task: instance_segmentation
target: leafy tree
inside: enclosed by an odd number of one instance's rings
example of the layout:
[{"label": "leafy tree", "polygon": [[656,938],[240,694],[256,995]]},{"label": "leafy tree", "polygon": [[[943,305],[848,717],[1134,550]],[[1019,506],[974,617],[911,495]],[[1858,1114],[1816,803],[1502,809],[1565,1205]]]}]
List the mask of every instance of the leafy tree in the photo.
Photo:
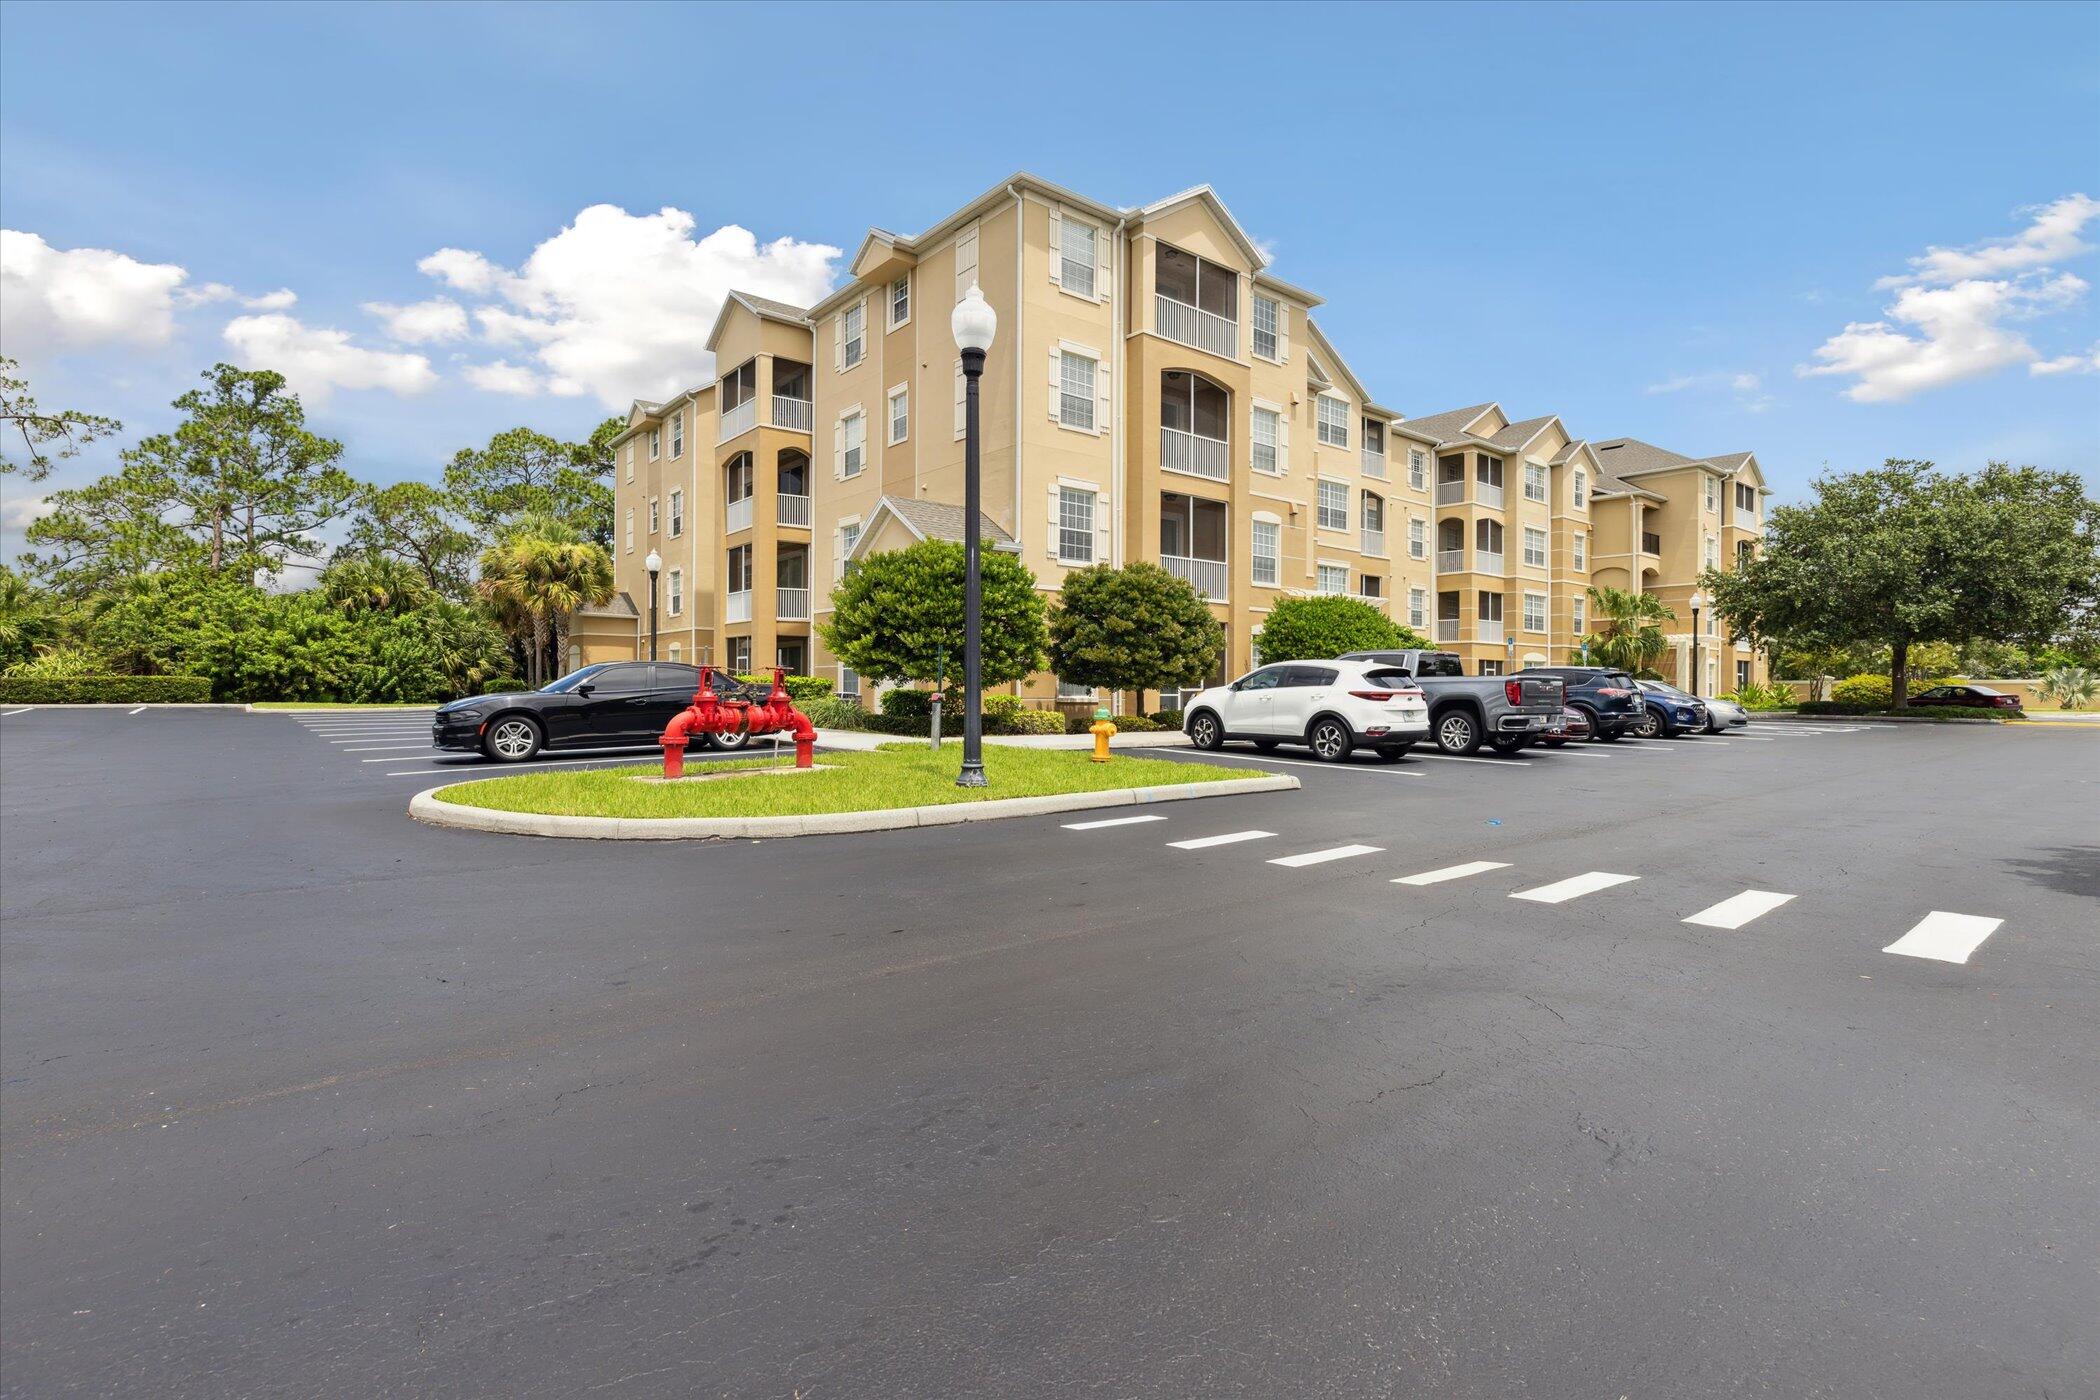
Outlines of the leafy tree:
[{"label": "leafy tree", "polygon": [[1736,631],[1754,638],[1809,638],[1825,644],[1882,643],[1890,648],[1891,704],[1899,708],[1906,702],[1910,649],[1924,642],[1962,642],[1976,636],[2032,645],[2063,639],[2082,641],[2100,626],[2100,503],[2088,498],[2076,474],[1993,463],[1974,476],[1942,475],[1928,462],[1889,459],[1880,469],[1825,477],[1816,481],[1814,502],[1771,512],[1765,549],[1735,572],[1709,572],[1702,581]]},{"label": "leafy tree", "polygon": [[443,484],[459,511],[487,537],[500,537],[515,522],[525,516],[553,517],[601,546],[610,547],[612,536],[613,493],[595,465],[579,465],[579,453],[590,451],[521,426],[496,434],[485,448],[461,449],[443,471]]},{"label": "leafy tree", "polygon": [[1272,606],[1260,634],[1260,654],[1263,662],[1331,659],[1352,651],[1429,648],[1430,643],[1407,627],[1396,624],[1375,606],[1362,600],[1338,596],[1285,597]]},{"label": "leafy tree", "polygon": [[0,669],[18,665],[30,660],[57,638],[59,631],[58,612],[44,591],[5,566],[0,566]]},{"label": "leafy tree", "polygon": [[1065,682],[1120,691],[1141,691],[1199,684],[1213,672],[1226,643],[1223,629],[1191,584],[1156,564],[1138,561],[1119,569],[1103,564],[1066,574],[1057,608],[1049,617],[1049,661],[1052,670]]},{"label": "leafy tree", "polygon": [[[960,675],[963,658],[965,549],[960,543],[930,540],[863,560],[832,592],[833,613],[817,627],[828,649],[861,675],[888,681],[931,681],[944,686]],[[981,682],[988,687],[1021,679],[1041,668],[1046,644],[1045,607],[1031,572],[1011,554],[987,550],[982,557]]]},{"label": "leafy tree", "polygon": [[24,455],[19,463],[12,454],[0,451],[0,475],[20,473],[33,482],[44,480],[57,463],[75,455],[90,442],[122,431],[118,420],[73,410],[41,411],[24,378],[18,376],[19,365],[14,359],[0,358],[0,421],[4,421],[4,437],[11,446],[18,436]]},{"label": "leafy tree", "polygon": [[583,443],[572,445],[571,452],[574,465],[595,475],[610,478],[615,466],[615,454],[613,442],[626,429],[627,421],[624,416],[615,415],[607,418],[600,423]]},{"label": "leafy tree", "polygon": [[317,579],[317,586],[327,603],[345,616],[356,617],[374,614],[401,615],[425,607],[437,596],[418,569],[399,560],[345,555],[339,552]]},{"label": "leafy tree", "polygon": [[429,589],[457,601],[471,595],[470,576],[477,547],[476,537],[462,528],[445,491],[423,482],[405,481],[382,487],[368,486],[360,490],[345,545],[336,554],[397,561],[417,568]]},{"label": "leafy tree", "polygon": [[614,594],[613,564],[606,550],[560,519],[528,514],[482,555],[479,589],[500,623],[524,649],[528,682],[538,686],[547,678],[550,651],[557,658],[565,654],[568,625],[576,609],[607,602]]},{"label": "leafy tree", "polygon": [[32,551],[22,556],[22,563],[62,595],[74,598],[85,597],[148,573],[203,563],[205,550],[190,533],[161,514],[169,505],[161,482],[127,468],[81,487],[57,492],[46,498],[48,512],[31,522],[23,534]]},{"label": "leafy tree", "polygon": [[1593,586],[1587,589],[1591,616],[1597,628],[1582,639],[1591,663],[1633,672],[1652,671],[1667,649],[1667,641],[1660,623],[1674,619],[1675,614],[1655,595],[1614,588]]}]

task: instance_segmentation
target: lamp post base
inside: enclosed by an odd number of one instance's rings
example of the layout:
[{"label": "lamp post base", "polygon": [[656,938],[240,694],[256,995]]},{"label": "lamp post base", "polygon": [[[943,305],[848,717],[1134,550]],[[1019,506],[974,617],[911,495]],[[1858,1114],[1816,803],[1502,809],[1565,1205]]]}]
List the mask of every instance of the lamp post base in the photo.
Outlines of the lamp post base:
[{"label": "lamp post base", "polygon": [[956,781],[956,786],[964,788],[982,788],[989,785],[981,762],[965,762]]}]

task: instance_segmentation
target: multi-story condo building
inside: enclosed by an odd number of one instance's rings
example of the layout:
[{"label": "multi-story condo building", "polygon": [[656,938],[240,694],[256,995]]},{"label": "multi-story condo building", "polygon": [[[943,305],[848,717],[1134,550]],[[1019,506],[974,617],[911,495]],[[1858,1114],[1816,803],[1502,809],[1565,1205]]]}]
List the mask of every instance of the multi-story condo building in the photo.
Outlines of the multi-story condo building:
[{"label": "multi-story condo building", "polygon": [[613,443],[615,501],[612,550],[616,593],[610,605],[581,612],[571,627],[569,665],[646,656],[649,631],[650,583],[644,562],[654,552],[662,564],[657,582],[657,630],[660,656],[670,660],[707,660],[715,641],[718,501],[708,469],[714,430],[716,389],[709,383],[661,403],[638,401],[631,406],[625,431]]}]

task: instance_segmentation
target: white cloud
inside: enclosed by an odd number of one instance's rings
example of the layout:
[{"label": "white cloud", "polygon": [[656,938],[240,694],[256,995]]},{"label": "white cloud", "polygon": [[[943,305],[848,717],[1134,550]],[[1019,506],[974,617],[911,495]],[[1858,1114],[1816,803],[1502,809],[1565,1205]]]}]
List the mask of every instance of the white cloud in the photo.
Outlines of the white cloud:
[{"label": "white cloud", "polygon": [[542,392],[546,385],[530,368],[499,360],[491,363],[467,366],[463,373],[468,382],[478,389],[488,392],[520,396],[531,396]]},{"label": "white cloud", "polygon": [[459,339],[468,334],[469,324],[465,309],[455,301],[441,297],[404,306],[378,302],[362,303],[362,309],[383,321],[389,336],[397,342],[419,344]]},{"label": "white cloud", "polygon": [[1813,352],[1818,363],[1797,368],[1801,376],[1840,376],[1852,379],[1844,394],[1856,402],[1891,402],[2023,363],[2039,375],[2081,369],[2080,355],[2046,359],[2015,325],[2065,310],[2082,299],[2088,284],[2076,275],[2056,271],[2050,264],[2093,250],[2080,236],[2086,224],[2100,217],[2100,201],[2075,193],[2036,210],[2029,226],[2018,234],[1961,248],[1934,247],[1909,261],[1911,272],[1878,280],[1876,288],[1897,292],[1879,320],[1850,323]]},{"label": "white cloud", "polygon": [[1747,412],[1762,412],[1775,401],[1765,391],[1760,374],[1748,372],[1713,371],[1702,373],[1681,375],[1647,386],[1643,392],[1652,395],[1669,394],[1690,391],[1726,390],[1732,395],[1738,407]]},{"label": "white cloud", "polygon": [[2084,352],[2070,354],[2046,360],[2037,360],[2029,365],[2030,373],[2038,375],[2051,375],[2071,373],[2100,373],[2100,341]]},{"label": "white cloud", "polygon": [[420,354],[378,351],[353,345],[348,334],[340,330],[310,327],[281,312],[237,317],[224,328],[224,339],[238,352],[245,368],[270,369],[282,374],[311,407],[325,403],[335,389],[384,389],[397,394],[411,395],[426,392],[438,381],[428,359]]},{"label": "white cloud", "polygon": [[44,350],[78,349],[105,344],[160,346],[172,338],[179,291],[188,274],[180,265],[142,263],[125,254],[105,249],[54,249],[39,235],[7,228],[0,231],[0,303],[4,303],[5,354],[22,360]]},{"label": "white cloud", "polygon": [[693,215],[670,207],[640,217],[608,204],[583,209],[569,226],[539,245],[517,270],[505,269],[478,252],[446,247],[420,261],[418,268],[460,292],[494,299],[473,312],[488,344],[529,349],[544,393],[594,395],[609,407],[622,407],[636,396],[662,399],[714,374],[704,340],[729,290],[737,289],[803,306],[828,291],[837,248],[784,237],[762,245],[750,231],[731,224],[695,240]]},{"label": "white cloud", "polygon": [[243,299],[242,304],[247,308],[264,311],[279,311],[288,309],[298,302],[297,294],[288,288],[282,288],[275,291],[255,297]]},{"label": "white cloud", "polygon": [[0,528],[11,532],[25,530],[31,523],[56,510],[47,497],[41,496],[17,497],[0,502]]}]

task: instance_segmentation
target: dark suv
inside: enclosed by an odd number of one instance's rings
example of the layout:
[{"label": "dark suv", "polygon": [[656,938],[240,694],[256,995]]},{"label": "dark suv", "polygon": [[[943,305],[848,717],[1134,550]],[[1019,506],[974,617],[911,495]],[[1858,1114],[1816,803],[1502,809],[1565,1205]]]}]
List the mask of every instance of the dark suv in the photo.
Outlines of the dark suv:
[{"label": "dark suv", "polygon": [[1647,712],[1640,690],[1629,673],[1615,668],[1587,666],[1528,667],[1518,675],[1552,676],[1563,680],[1567,705],[1581,711],[1590,722],[1595,739],[1611,743],[1641,726]]}]

